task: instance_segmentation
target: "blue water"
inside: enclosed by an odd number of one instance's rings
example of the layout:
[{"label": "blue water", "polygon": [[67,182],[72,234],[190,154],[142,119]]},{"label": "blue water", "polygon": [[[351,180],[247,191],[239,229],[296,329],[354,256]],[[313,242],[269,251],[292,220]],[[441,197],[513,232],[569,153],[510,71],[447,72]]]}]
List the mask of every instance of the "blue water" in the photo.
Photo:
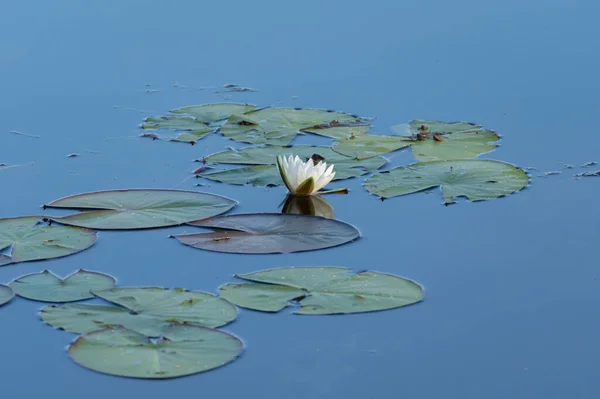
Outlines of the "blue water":
[{"label": "blue water", "polygon": [[[362,178],[338,183],[351,189],[350,195],[328,197],[338,218],[358,226],[364,237],[352,244],[323,251],[271,256],[243,256],[206,252],[183,246],[167,235],[190,228],[133,232],[103,232],[93,249],[62,259],[0,268],[0,283],[46,268],[63,275],[82,267],[114,274],[122,285],[156,285],[213,291],[239,273],[280,266],[329,265],[390,272],[415,279],[427,288],[424,303],[393,311],[348,316],[314,317],[242,311],[238,320],[225,329],[243,338],[247,349],[239,361],[205,374],[161,382],[126,379],[97,374],[70,362],[64,348],[76,336],[52,329],[38,320],[40,304],[18,299],[0,309],[1,396],[25,398],[163,398],[174,395],[226,398],[411,398],[415,399],[594,398],[599,396],[600,283],[597,244],[600,231],[600,178],[572,179],[582,163],[600,159],[600,136],[597,129],[600,58],[600,4],[594,1],[359,1],[249,2],[237,0],[220,2],[111,0],[102,2],[22,0],[0,6],[0,163],[35,164],[0,172],[0,218],[41,213],[40,205],[69,194],[113,188],[148,187],[194,189],[192,160],[234,144],[214,134],[193,146],[136,138],[141,119],[183,105],[223,101],[223,94],[203,88],[235,83],[261,90],[255,93],[230,93],[230,100],[265,105],[320,107],[376,117],[374,132],[389,133],[389,126],[417,118],[474,121],[503,134],[502,146],[486,157],[535,168],[529,188],[509,198],[444,207],[439,192],[380,201],[361,188]],[[286,190],[209,184],[201,189],[241,200],[236,212],[276,212]],[[394,153],[392,165],[411,162],[410,152]],[[302,142],[327,143],[319,139],[303,137]],[[561,175],[537,177],[557,169]]]}]

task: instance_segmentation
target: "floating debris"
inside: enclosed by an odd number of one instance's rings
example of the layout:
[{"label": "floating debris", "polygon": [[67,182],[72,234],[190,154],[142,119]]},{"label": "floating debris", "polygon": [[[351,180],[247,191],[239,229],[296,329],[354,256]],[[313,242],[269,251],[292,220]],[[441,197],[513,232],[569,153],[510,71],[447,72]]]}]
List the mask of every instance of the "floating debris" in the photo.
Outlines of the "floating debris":
[{"label": "floating debris", "polygon": [[9,132],[16,135],[20,135],[26,137],[39,139],[42,136],[27,134],[19,131],[13,130]]},{"label": "floating debris", "polygon": [[253,88],[245,87],[235,84],[226,84],[222,86],[224,87],[222,88],[226,90],[220,90],[216,91],[216,93],[227,92],[257,92],[258,90]]},{"label": "floating debris", "polygon": [[79,157],[80,155],[76,153],[72,153],[67,155],[66,154],[66,158],[72,158]]},{"label": "floating debris", "polygon": [[562,172],[560,171],[549,171],[544,173],[544,176],[549,176],[562,174]]},{"label": "floating debris", "polygon": [[575,178],[588,177],[600,177],[600,170],[595,170],[597,171],[589,172],[585,172],[577,174],[576,173],[573,177]]},{"label": "floating debris", "polygon": [[574,167],[574,165],[565,163],[563,162],[558,162],[561,164],[567,169],[573,169]]}]

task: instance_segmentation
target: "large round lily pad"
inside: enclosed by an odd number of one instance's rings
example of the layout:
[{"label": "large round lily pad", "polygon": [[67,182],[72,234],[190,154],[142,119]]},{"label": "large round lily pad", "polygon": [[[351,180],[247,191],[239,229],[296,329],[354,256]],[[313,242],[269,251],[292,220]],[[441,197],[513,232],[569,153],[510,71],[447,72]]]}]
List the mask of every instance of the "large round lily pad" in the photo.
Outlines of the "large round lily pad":
[{"label": "large round lily pad", "polygon": [[274,186],[283,184],[280,174],[276,166],[277,156],[290,154],[297,155],[303,159],[308,159],[315,154],[320,156],[329,164],[333,164],[336,174],[334,180],[341,180],[360,176],[377,170],[387,163],[387,159],[380,157],[373,157],[369,159],[359,160],[342,155],[334,151],[330,147],[301,145],[290,147],[274,146],[270,146],[244,148],[239,150],[229,150],[211,155],[201,160],[203,162],[243,165],[251,165],[245,167],[205,173],[200,176],[208,179],[229,184],[250,184],[258,186]]},{"label": "large round lily pad", "polygon": [[0,219],[0,262],[0,266],[14,263],[48,259],[66,256],[79,252],[88,248],[96,242],[97,236],[96,232],[90,230],[66,226],[50,226],[40,222],[43,217],[39,216]]},{"label": "large round lily pad", "polygon": [[149,189],[132,189],[128,190],[115,190],[86,193],[67,197],[48,203],[45,207],[62,208],[69,208],[85,210],[92,209],[96,211],[87,212],[61,217],[51,217],[51,219],[64,224],[99,229],[140,229],[162,227],[179,225],[187,222],[210,217],[227,212],[236,205],[237,201],[216,195],[192,191]]},{"label": "large round lily pad", "polygon": [[12,289],[8,286],[0,284],[0,306],[1,306],[7,303],[14,298],[14,293]]},{"label": "large round lily pad", "polygon": [[37,273],[22,276],[13,281],[10,285],[17,295],[31,300],[47,302],[71,302],[94,298],[95,296],[92,291],[106,290],[114,287],[116,280],[112,277],[101,273],[88,271],[82,269],[62,279],[47,270]]},{"label": "large round lily pad", "polygon": [[454,203],[457,197],[463,196],[472,201],[491,199],[510,194],[520,190],[528,184],[529,178],[523,170],[506,163],[490,160],[457,160],[453,161],[437,161],[417,163],[411,165],[398,167],[390,171],[375,174],[366,180],[365,186],[368,191],[383,198],[405,195],[437,187],[441,187],[442,194],[446,203]]},{"label": "large round lily pad", "polygon": [[225,299],[241,307],[270,312],[276,312],[286,307],[293,300],[299,302],[300,308],[296,314],[342,314],[366,312],[390,309],[412,304],[423,300],[423,288],[415,282],[398,276],[370,271],[363,271],[352,275],[350,269],[337,267],[293,267],[267,270],[235,276],[243,279],[253,281],[259,284],[226,284],[220,288],[219,293]]},{"label": "large round lily pad", "polygon": [[478,125],[465,122],[444,122],[420,120],[414,120],[406,125],[398,125],[392,128],[395,132],[409,136],[403,138],[411,141],[413,154],[418,161],[453,160],[473,158],[496,148],[499,137],[495,132],[485,129]]},{"label": "large round lily pad", "polygon": [[187,234],[173,236],[183,243],[196,248],[220,252],[258,254],[277,253],[286,253],[322,249],[347,243],[359,238],[360,234],[355,227],[340,221],[314,216],[282,214],[244,214],[218,217],[197,221],[189,224],[196,226],[217,229],[217,231],[210,233]]},{"label": "large round lily pad", "polygon": [[144,335],[156,337],[164,334],[172,323],[193,325],[214,328],[222,326],[231,322],[237,317],[237,309],[226,301],[209,293],[153,287],[141,288],[114,288],[109,290],[94,292],[94,295],[120,306],[105,306],[86,304],[69,304],[62,306],[48,306],[42,309],[41,318],[47,323],[54,327],[77,333],[86,333],[107,327],[111,327],[119,325]]},{"label": "large round lily pad", "polygon": [[201,327],[174,325],[158,340],[121,327],[104,329],[80,336],[68,347],[69,357],[82,366],[102,373],[126,377],[156,379],[174,378],[202,372],[222,366],[236,359],[243,352],[243,344],[239,339],[225,332]]},{"label": "large round lily pad", "polygon": [[355,124],[360,125],[364,124],[364,120],[356,116],[338,112],[316,109],[278,108],[264,108],[240,115],[234,115],[222,126],[221,131],[224,136],[241,142],[257,144],[288,145],[302,129],[332,127],[342,124]]}]

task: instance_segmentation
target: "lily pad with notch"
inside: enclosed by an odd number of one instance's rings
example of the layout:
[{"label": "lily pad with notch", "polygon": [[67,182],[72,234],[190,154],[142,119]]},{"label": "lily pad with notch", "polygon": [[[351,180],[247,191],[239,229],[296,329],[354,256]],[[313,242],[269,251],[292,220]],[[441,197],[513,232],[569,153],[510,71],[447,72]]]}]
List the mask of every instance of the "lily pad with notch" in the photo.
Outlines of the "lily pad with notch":
[{"label": "lily pad with notch", "polygon": [[0,219],[0,266],[22,262],[50,259],[71,255],[89,248],[96,242],[97,233],[91,230],[67,226],[48,225],[42,222],[43,216],[30,216],[24,217]]},{"label": "lily pad with notch", "polygon": [[64,224],[97,229],[110,229],[119,230],[155,228],[180,225],[184,223],[225,213],[237,205],[237,201],[218,195],[193,191],[150,189],[131,189],[127,190],[115,190],[94,192],[75,195],[63,198],[49,203],[44,207],[57,208],[69,208],[83,210],[93,210],[62,217],[48,217],[52,220]]},{"label": "lily pad with notch", "polygon": [[287,253],[322,249],[341,245],[355,240],[360,237],[360,233],[355,227],[340,221],[315,216],[267,213],[260,214],[244,214],[216,217],[189,223],[194,226],[210,228],[217,230],[211,233],[185,234],[172,236],[182,243],[195,248],[219,252],[253,254]]},{"label": "lily pad with notch", "polygon": [[457,197],[465,197],[472,201],[477,201],[491,199],[511,194],[520,190],[527,186],[530,180],[524,171],[510,164],[492,160],[455,160],[453,161],[436,161],[416,163],[411,165],[398,167],[389,171],[375,174],[366,180],[365,187],[368,191],[383,198],[387,198],[404,195],[440,187],[446,205],[455,202]]},{"label": "lily pad with notch", "polygon": [[303,129],[333,127],[341,125],[365,125],[365,120],[357,116],[339,112],[317,109],[285,108],[264,108],[230,117],[226,123],[222,126],[221,131],[224,136],[240,142],[256,144],[288,145]]},{"label": "lily pad with notch", "polygon": [[54,327],[81,334],[119,325],[147,336],[158,337],[166,333],[172,324],[182,324],[215,328],[228,324],[237,317],[237,309],[228,302],[209,293],[194,291],[188,291],[180,288],[170,289],[155,287],[145,287],[139,288],[127,287],[93,292],[96,296],[119,306],[107,306],[87,304],[68,304],[60,306],[53,305],[45,307],[41,311],[42,320]]},{"label": "lily pad with notch", "polygon": [[243,343],[237,338],[227,332],[196,326],[172,325],[160,338],[156,339],[122,327],[108,328],[88,333],[77,338],[68,348],[70,358],[83,367],[102,373],[124,377],[154,379],[163,379],[179,377],[207,371],[224,365],[236,359],[243,352]]},{"label": "lily pad with notch", "polygon": [[117,281],[111,276],[104,274],[81,269],[76,272],[63,279],[59,277],[47,270],[39,273],[35,273],[19,277],[10,283],[10,287],[14,290],[17,295],[24,298],[37,301],[57,303],[79,301],[96,297],[91,291],[98,291],[113,288]]},{"label": "lily pad with notch", "polygon": [[408,135],[400,138],[410,140],[414,157],[419,161],[448,160],[469,159],[494,150],[500,137],[495,132],[483,128],[479,125],[466,122],[444,122],[420,120],[414,120],[406,125],[398,125],[391,128],[399,134]]},{"label": "lily pad with notch", "polygon": [[391,309],[406,306],[421,301],[424,295],[423,288],[413,281],[398,276],[370,271],[362,271],[352,275],[351,269],[338,267],[290,267],[267,270],[235,276],[255,283],[227,284],[219,288],[220,296],[240,307],[269,312],[277,312],[289,306],[291,300],[301,307],[294,313],[315,315],[334,314],[345,314],[367,312]]},{"label": "lily pad with notch", "polygon": [[0,284],[0,306],[1,306],[7,303],[13,299],[15,294],[13,290],[8,286]]}]

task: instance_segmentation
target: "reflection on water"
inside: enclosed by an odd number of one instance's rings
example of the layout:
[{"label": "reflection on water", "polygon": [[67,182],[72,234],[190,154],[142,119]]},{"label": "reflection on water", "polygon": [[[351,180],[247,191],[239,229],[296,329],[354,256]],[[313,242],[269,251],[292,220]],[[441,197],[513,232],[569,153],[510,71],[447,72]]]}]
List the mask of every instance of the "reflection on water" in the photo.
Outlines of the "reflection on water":
[{"label": "reflection on water", "polygon": [[282,213],[287,214],[296,214],[303,215],[322,216],[320,217],[335,219],[334,209],[330,203],[322,197],[317,195],[309,196],[300,196],[288,195],[283,202]]}]

